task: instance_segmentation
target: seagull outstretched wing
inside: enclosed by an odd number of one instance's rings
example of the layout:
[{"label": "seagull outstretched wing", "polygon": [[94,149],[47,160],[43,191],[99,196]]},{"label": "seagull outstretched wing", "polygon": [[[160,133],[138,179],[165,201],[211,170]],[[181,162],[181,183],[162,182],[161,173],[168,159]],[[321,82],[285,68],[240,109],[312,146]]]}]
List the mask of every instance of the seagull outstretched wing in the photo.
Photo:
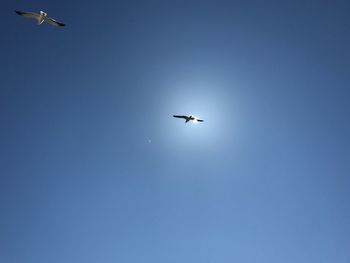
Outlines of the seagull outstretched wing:
[{"label": "seagull outstretched wing", "polygon": [[65,24],[54,19],[49,17],[46,21],[50,24],[56,26],[65,26]]},{"label": "seagull outstretched wing", "polygon": [[173,117],[178,118],[187,119],[188,117],[184,115],[173,115]]},{"label": "seagull outstretched wing", "polygon": [[38,20],[39,16],[40,15],[35,13],[29,12],[15,11],[17,14],[28,18],[32,18]]}]

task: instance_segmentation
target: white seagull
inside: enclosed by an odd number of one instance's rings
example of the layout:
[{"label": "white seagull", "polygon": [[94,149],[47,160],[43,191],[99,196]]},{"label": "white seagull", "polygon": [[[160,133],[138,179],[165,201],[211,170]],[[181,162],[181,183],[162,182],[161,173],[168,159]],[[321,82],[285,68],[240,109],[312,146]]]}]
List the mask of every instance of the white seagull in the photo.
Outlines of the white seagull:
[{"label": "white seagull", "polygon": [[186,123],[190,121],[197,123],[195,122],[202,122],[205,120],[199,119],[197,117],[190,115],[191,116],[181,115],[173,115],[173,117],[178,118],[180,118],[185,119],[185,123]]},{"label": "white seagull", "polygon": [[40,14],[29,12],[15,11],[17,14],[28,18],[32,18],[37,20],[37,24],[40,25],[45,22],[55,26],[65,26],[65,24],[58,21],[54,19],[47,16],[47,13],[40,11]]}]

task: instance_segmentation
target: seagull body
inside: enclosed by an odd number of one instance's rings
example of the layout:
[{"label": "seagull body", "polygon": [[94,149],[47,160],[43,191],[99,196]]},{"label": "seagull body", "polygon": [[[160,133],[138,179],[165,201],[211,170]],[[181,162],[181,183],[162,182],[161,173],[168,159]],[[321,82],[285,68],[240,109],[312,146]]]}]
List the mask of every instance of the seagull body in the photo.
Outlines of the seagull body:
[{"label": "seagull body", "polygon": [[25,17],[35,19],[37,20],[37,24],[40,25],[46,22],[52,25],[57,26],[65,26],[65,24],[58,21],[54,19],[47,16],[47,13],[40,11],[40,14],[29,12],[15,11],[17,14]]},{"label": "seagull body", "polygon": [[184,115],[173,115],[173,117],[177,118],[181,118],[185,120],[185,124],[186,123],[190,121],[195,122],[203,122],[204,120],[199,119],[196,117],[192,115],[188,116]]}]

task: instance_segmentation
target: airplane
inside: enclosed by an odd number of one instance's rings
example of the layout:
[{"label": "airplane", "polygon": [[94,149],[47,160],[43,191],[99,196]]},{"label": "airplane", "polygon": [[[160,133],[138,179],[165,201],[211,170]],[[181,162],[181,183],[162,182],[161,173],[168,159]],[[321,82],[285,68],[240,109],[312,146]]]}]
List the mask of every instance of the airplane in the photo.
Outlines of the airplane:
[{"label": "airplane", "polygon": [[185,119],[185,123],[190,122],[188,121],[197,122],[204,122],[204,120],[200,119],[199,119],[196,117],[192,115],[188,116],[184,115],[173,115],[174,118],[180,118]]},{"label": "airplane", "polygon": [[65,24],[58,21],[52,18],[48,17],[47,18],[47,13],[40,11],[40,14],[29,12],[15,11],[17,14],[28,18],[32,18],[37,20],[37,24],[40,25],[46,22],[52,25],[57,26],[65,26]]}]

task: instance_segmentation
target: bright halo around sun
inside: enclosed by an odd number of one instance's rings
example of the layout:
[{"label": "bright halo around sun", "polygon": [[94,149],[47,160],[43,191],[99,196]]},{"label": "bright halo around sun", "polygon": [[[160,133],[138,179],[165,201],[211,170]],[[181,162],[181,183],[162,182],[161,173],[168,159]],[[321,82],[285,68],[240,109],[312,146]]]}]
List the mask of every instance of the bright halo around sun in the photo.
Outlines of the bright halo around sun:
[{"label": "bright halo around sun", "polygon": [[198,119],[196,118],[194,118],[192,122],[196,124],[197,122],[198,124]]}]

